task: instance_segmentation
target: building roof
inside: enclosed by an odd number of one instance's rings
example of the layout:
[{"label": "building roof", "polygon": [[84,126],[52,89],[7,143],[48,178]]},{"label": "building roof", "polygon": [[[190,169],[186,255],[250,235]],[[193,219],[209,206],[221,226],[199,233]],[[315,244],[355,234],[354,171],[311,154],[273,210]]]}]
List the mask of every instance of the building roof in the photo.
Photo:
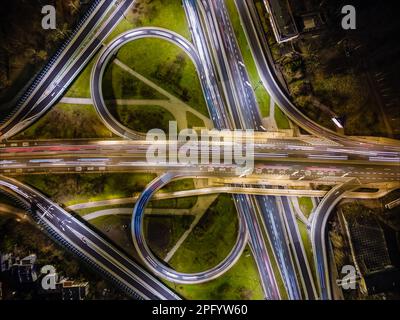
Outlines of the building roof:
[{"label": "building roof", "polygon": [[391,265],[391,261],[386,242],[383,230],[379,223],[376,219],[367,219],[354,219],[349,225],[350,237],[354,250],[355,258],[360,268],[360,272],[364,275],[373,272],[385,269]]},{"label": "building roof", "polygon": [[291,9],[289,2],[286,0],[264,0],[265,5],[269,13],[272,26],[276,39],[279,43],[291,40],[297,37],[299,34]]},{"label": "building roof", "polygon": [[62,300],[82,300],[86,297],[88,290],[89,286],[88,282],[81,282],[66,280],[65,280],[60,283],[62,285],[61,289],[62,295]]}]

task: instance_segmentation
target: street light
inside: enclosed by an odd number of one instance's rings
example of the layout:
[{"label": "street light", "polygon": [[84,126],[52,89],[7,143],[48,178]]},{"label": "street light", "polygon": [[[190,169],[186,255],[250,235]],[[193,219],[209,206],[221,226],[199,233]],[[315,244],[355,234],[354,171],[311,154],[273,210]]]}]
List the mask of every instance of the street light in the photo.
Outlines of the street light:
[{"label": "street light", "polygon": [[338,128],[343,129],[343,126],[340,120],[338,119],[340,118],[335,117],[331,118],[331,119]]}]

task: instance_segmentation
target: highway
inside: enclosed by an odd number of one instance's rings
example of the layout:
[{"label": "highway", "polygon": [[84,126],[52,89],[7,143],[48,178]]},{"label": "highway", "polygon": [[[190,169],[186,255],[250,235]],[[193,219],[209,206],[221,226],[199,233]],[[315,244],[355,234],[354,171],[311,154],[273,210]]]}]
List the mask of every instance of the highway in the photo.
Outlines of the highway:
[{"label": "highway", "polygon": [[294,255],[294,259],[298,268],[299,272],[300,279],[304,290],[305,298],[309,300],[315,300],[318,295],[315,286],[313,277],[310,266],[308,261],[303,242],[298,226],[296,217],[291,206],[287,197],[278,197],[277,201],[281,201],[282,207],[282,212],[284,215],[285,225],[287,226],[288,242],[292,244],[292,249],[295,253]]},{"label": "highway", "polygon": [[235,244],[226,258],[213,268],[196,273],[183,273],[170,268],[154,256],[147,244],[144,235],[143,224],[144,212],[147,204],[151,199],[154,193],[164,186],[171,182],[177,175],[170,173],[165,173],[151,182],[141,194],[137,201],[133,210],[131,225],[131,229],[133,242],[138,253],[149,269],[159,276],[165,279],[176,283],[191,284],[202,283],[216,278],[220,276],[230,269],[238,260],[247,244],[248,234],[244,216],[239,214],[238,219],[238,234]]},{"label": "highway", "polygon": [[[209,17],[209,23],[211,31],[216,35],[222,55],[217,61],[220,65],[225,64],[231,87],[230,91],[235,98],[236,104],[231,106],[231,109],[235,109],[240,116],[240,124],[237,128],[253,129],[256,131],[263,131],[262,123],[258,105],[255,96],[234,31],[230,19],[224,0],[217,0],[212,2],[202,1],[207,17]],[[257,196],[253,201],[253,211],[258,212],[260,216],[270,243],[289,297],[289,299],[296,300],[301,299],[301,291],[297,280],[297,276],[291,255],[290,249],[286,240],[286,232],[284,228],[284,222],[276,206],[275,198],[271,197]],[[218,47],[218,44],[214,43],[213,47]]]},{"label": "highway", "polygon": [[[57,59],[53,66],[47,71],[45,76],[32,92],[28,91],[30,95],[18,109],[16,113],[0,128],[0,140],[5,140],[28,127],[47,111],[67,89],[72,82],[95,54],[101,46],[103,41],[122,18],[126,10],[133,4],[134,0],[123,0],[117,5],[112,13],[101,27],[97,29],[99,23],[116,3],[116,1],[108,0],[98,1],[98,7],[92,11],[90,15],[79,31],[65,50]],[[75,55],[77,51],[81,51],[79,55]]]},{"label": "highway", "polygon": [[[150,270],[163,278],[180,283],[200,283],[220,276],[236,262],[246,244],[249,232],[251,247],[256,260],[266,299],[281,299],[262,231],[266,231],[290,299],[301,299],[302,295],[296,273],[295,263],[301,274],[301,281],[307,298],[314,299],[316,295],[312,277],[293,213],[286,198],[282,198],[283,216],[279,212],[274,198],[266,197],[259,186],[293,186],[312,182],[324,185],[336,185],[325,196],[315,211],[311,234],[321,299],[332,299],[326,245],[326,222],[335,205],[352,190],[367,184],[371,186],[397,182],[400,177],[400,148],[398,144],[386,145],[357,138],[343,136],[320,126],[305,116],[295,107],[277,79],[266,40],[251,0],[236,1],[242,23],[264,86],[282,109],[291,119],[311,133],[335,141],[334,145],[309,143],[307,138],[277,139],[265,138],[258,107],[225,5],[223,0],[208,1],[182,0],[192,35],[193,45],[178,34],[161,28],[139,28],[120,35],[104,48],[92,71],[91,92],[96,109],[109,129],[121,137],[136,141],[45,141],[41,142],[9,141],[0,144],[0,173],[8,175],[51,173],[132,172],[152,172],[163,175],[151,183],[138,199],[132,217],[132,231],[135,247]],[[235,165],[217,164],[206,165],[170,163],[149,163],[145,154],[151,142],[144,141],[144,135],[126,128],[112,117],[104,102],[101,85],[104,70],[119,48],[128,42],[145,37],[154,37],[170,41],[185,51],[195,64],[211,118],[217,129],[251,128],[261,132],[255,133],[255,170],[238,179]],[[195,274],[180,273],[165,266],[151,253],[143,237],[142,221],[145,206],[156,191],[176,177],[210,177],[235,181],[223,187],[192,191],[196,193],[222,191],[233,193],[240,223],[237,241],[229,255],[214,268]],[[35,190],[10,178],[0,177],[0,185],[6,192],[16,194],[31,205],[33,217],[51,236],[111,279],[131,296],[144,299],[180,299],[173,292],[87,226]],[[101,46],[102,42],[121,19],[134,0],[116,1],[97,1],[79,30],[55,59],[35,87],[28,91],[16,113],[0,128],[0,139],[5,140],[33,123],[53,105]],[[199,156],[205,154],[210,156],[220,145],[212,145],[206,150],[199,149]],[[294,189],[285,189],[274,194],[295,193]]]},{"label": "highway", "polygon": [[274,255],[279,267],[280,272],[288,294],[289,299],[294,300],[300,300],[302,297],[298,280],[289,245],[283,219],[277,207],[276,197],[262,196],[256,196],[256,203],[261,216],[264,227],[268,236],[268,241],[272,246]]},{"label": "highway", "polygon": [[[244,83],[250,83],[246,77],[247,73],[234,36],[224,2],[222,0],[209,3],[202,1],[207,17],[213,17],[213,21],[209,22],[211,26],[214,22],[214,33],[218,35],[218,28],[219,26],[220,36],[219,45],[226,48],[223,60],[217,53],[217,59],[220,65],[225,62],[226,69],[228,70],[227,74],[231,76],[229,80],[233,82],[236,80],[234,88],[239,91],[238,96],[243,99],[236,106],[245,112],[256,109],[258,115],[258,108],[256,103],[250,103],[255,100],[253,90],[250,95],[243,86]],[[265,197],[258,197],[260,205],[260,210],[263,214],[264,221],[267,232],[270,236],[270,243],[272,244],[289,297],[293,299],[300,299],[299,292],[296,280],[297,275],[292,267],[290,259],[290,252],[285,245],[284,230],[281,229],[281,221],[276,211],[272,213],[270,209],[274,207],[271,202],[267,203],[269,199]],[[269,67],[268,70],[262,74],[263,83],[278,103],[282,103],[288,109],[285,113],[291,115],[296,114],[295,118],[297,123],[301,123],[308,131],[323,137],[339,142],[343,145],[361,145],[365,148],[370,149],[388,150],[387,146],[377,145],[374,143],[365,144],[356,139],[352,140],[347,137],[341,136],[322,127],[313,122],[302,114],[298,110],[280,88],[278,83],[274,77],[274,74]],[[313,281],[303,249],[297,246],[296,254],[296,260],[300,265],[300,269],[307,294],[312,297],[315,297],[315,289],[313,285]],[[244,12],[250,13],[247,8],[243,8],[245,1],[235,1],[240,4],[237,9],[241,14],[242,24],[249,29],[252,24],[249,20],[244,21]],[[298,238],[299,232],[293,229],[294,224],[286,218],[287,226],[292,239],[297,236],[297,241],[302,240]],[[253,113],[250,117],[249,114],[246,119],[253,119],[250,123],[242,121],[246,128],[253,127],[257,128],[258,123]],[[260,56],[255,56],[259,67]],[[320,156],[309,154],[310,158],[315,157],[320,158]],[[370,157],[369,160],[376,160],[380,157]],[[263,30],[259,25],[257,31]],[[249,41],[251,44],[251,36],[248,35]],[[218,47],[218,43],[214,43],[214,47]],[[285,215],[288,218],[290,211]],[[398,150],[398,147],[390,150]],[[207,5],[211,8],[207,10]],[[264,75],[269,75],[269,79]],[[239,65],[243,68],[241,71]],[[279,98],[278,93],[282,95]],[[265,55],[261,56],[265,59]],[[264,67],[269,65],[264,64]]]},{"label": "highway", "polygon": [[55,240],[60,244],[72,252],[92,267],[111,280],[130,296],[141,299],[164,300],[175,300],[180,298],[162,283],[151,275],[130,258],[98,234],[85,224],[37,191],[27,186],[16,180],[0,176],[0,186],[2,190],[11,195],[15,195],[29,204],[31,217]]},{"label": "highway", "polygon": [[336,186],[330,190],[328,194],[322,199],[315,211],[311,227],[311,240],[314,256],[320,292],[320,298],[323,300],[327,300],[332,299],[330,272],[329,271],[328,254],[326,246],[327,240],[326,225],[329,217],[336,205],[343,198],[345,193],[351,190],[359,188],[361,185],[359,181],[355,179],[350,179],[346,182]]},{"label": "highway", "polygon": [[[16,146],[8,145],[0,148],[0,172],[6,174],[18,174],[55,172],[130,172],[141,169],[149,171],[160,172],[167,170],[189,172],[195,175],[199,173],[209,172],[215,176],[234,176],[236,165],[226,165],[222,162],[218,164],[188,166],[178,163],[148,163],[147,158],[147,149],[151,142],[141,141],[91,141],[71,142],[54,141],[42,143],[44,145],[28,145],[28,143],[20,143]],[[348,177],[358,178],[362,183],[373,183],[396,182],[400,176],[400,166],[397,161],[391,162],[343,159],[327,160],[307,156],[303,153],[295,150],[293,154],[288,153],[284,156],[277,156],[279,152],[261,152],[264,147],[254,153],[255,167],[253,172],[249,172],[248,177],[261,178],[268,184],[281,180],[281,184],[290,181],[298,183],[310,181],[318,181],[322,184],[342,183]],[[215,147],[211,144],[204,152],[211,154]],[[198,155],[199,159],[203,152],[199,149]]]},{"label": "highway", "polygon": [[204,31],[205,26],[204,21],[198,9],[198,4],[197,0],[183,0],[183,6],[186,14],[186,18],[192,37],[192,41],[197,51],[201,63],[204,67],[206,86],[209,93],[205,95],[208,108],[211,118],[214,124],[215,128],[220,129],[228,128],[231,129],[234,127],[233,120],[228,111],[225,99],[221,96],[219,84],[221,83],[220,75],[217,73],[215,65],[212,58],[212,50],[209,45],[208,39],[205,34]]},{"label": "highway", "polygon": [[[212,28],[215,24],[207,2],[188,0],[183,1],[186,12],[190,13],[187,18],[191,27],[192,36],[195,44],[207,39],[203,45],[207,45],[208,49],[202,50],[202,55],[207,55],[205,59],[207,63],[212,61],[219,73],[218,78],[220,83],[211,83],[215,90],[220,89],[219,85],[221,84],[224,91],[229,113],[223,105],[218,105],[219,113],[223,116],[214,121],[217,126],[227,129],[238,128],[242,128],[243,122],[243,115],[240,114],[240,110],[236,104],[235,99],[236,98],[234,85],[230,81],[231,76],[225,63],[223,46],[220,41],[216,40],[217,30]],[[245,216],[250,235],[250,245],[255,257],[256,263],[260,274],[262,287],[267,299],[272,299],[276,300],[280,299],[280,293],[274,276],[272,272],[271,264],[262,234],[260,228],[258,227],[257,214],[254,208],[254,204],[251,197],[244,195],[236,195],[234,198],[235,206],[240,215]],[[214,53],[215,62],[209,53]],[[223,121],[227,119],[233,119],[228,123]],[[230,114],[232,118],[227,117]]]},{"label": "highway", "polygon": [[107,107],[102,94],[102,82],[105,69],[110,60],[114,58],[117,51],[124,45],[132,41],[144,38],[156,38],[168,41],[176,45],[186,52],[193,62],[196,68],[207,104],[211,115],[214,118],[220,117],[217,115],[213,116],[214,110],[219,110],[215,106],[215,93],[209,85],[209,75],[201,62],[196,50],[191,43],[182,36],[174,32],[162,28],[150,27],[145,27],[127,31],[115,38],[101,53],[92,70],[91,79],[91,92],[94,105],[99,115],[108,128],[117,135],[123,138],[135,140],[145,140],[145,134],[134,131],[123,125],[112,116]]},{"label": "highway", "polygon": [[252,86],[238,45],[224,0],[220,0],[210,1],[202,0],[200,6],[204,11],[207,29],[208,33],[215,35],[210,37],[215,54],[215,59],[221,70],[220,76],[224,78],[226,90],[225,91],[230,103],[230,110],[234,116],[236,128],[245,129],[253,129],[256,131],[264,131],[261,120],[259,109]]},{"label": "highway", "polygon": [[307,131],[313,134],[339,143],[344,146],[371,148],[386,151],[398,151],[400,148],[399,142],[393,140],[393,145],[384,144],[376,142],[373,142],[356,137],[345,136],[337,133],[322,126],[310,119],[299,110],[292,102],[290,97],[277,78],[274,67],[274,63],[272,58],[266,36],[264,32],[255,6],[253,0],[235,0],[244,30],[258,70],[259,74],[264,86],[276,103],[289,118],[298,125]]},{"label": "highway", "polygon": [[[285,139],[266,138],[258,133],[254,133],[254,149],[256,154],[264,154],[268,156],[282,159],[289,158],[307,159],[314,161],[333,163],[343,161],[367,164],[369,162],[373,164],[381,163],[390,166],[396,166],[400,165],[400,152],[386,151],[382,151],[371,149],[355,149],[346,147],[321,144],[312,144],[302,139],[289,138]],[[0,153],[6,156],[12,156],[22,153],[39,153],[53,150],[61,152],[74,151],[78,149],[82,152],[95,153],[101,150],[103,151],[108,150],[113,153],[117,150],[124,150],[128,153],[130,148],[146,148],[152,144],[153,140],[146,141],[142,139],[138,141],[116,140],[61,140],[39,141],[11,141],[0,143]],[[232,143],[228,136],[233,132],[219,131],[214,133],[219,135],[223,140],[221,146]],[[243,144],[246,144],[246,134],[243,137]],[[165,140],[167,145],[175,142]],[[234,142],[242,143],[242,140],[238,139]],[[213,134],[213,130],[208,133]]]}]

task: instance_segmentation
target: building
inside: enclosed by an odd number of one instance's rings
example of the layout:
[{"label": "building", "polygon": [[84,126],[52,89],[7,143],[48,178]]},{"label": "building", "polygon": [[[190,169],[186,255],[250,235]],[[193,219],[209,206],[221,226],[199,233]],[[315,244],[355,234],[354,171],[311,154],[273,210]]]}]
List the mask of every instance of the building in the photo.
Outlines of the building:
[{"label": "building", "polygon": [[268,12],[271,23],[272,28],[277,42],[280,43],[286,42],[294,39],[299,36],[299,32],[297,28],[295,20],[292,13],[291,7],[288,0],[264,0],[265,6]]},{"label": "building", "polygon": [[61,296],[62,300],[84,300],[86,297],[88,293],[89,287],[89,283],[87,282],[82,282],[66,280],[63,280],[57,284],[57,287],[60,288],[61,292]]},{"label": "building", "polygon": [[83,300],[87,297],[89,289],[89,282],[83,282],[65,279],[61,279],[60,281],[56,283],[55,289],[44,289],[40,287],[38,289],[39,294],[46,299],[51,300],[59,300],[72,301]]},{"label": "building", "polygon": [[319,12],[308,12],[310,13],[305,13],[300,15],[299,18],[299,28],[301,33],[315,33],[325,27],[325,22],[322,16]]},{"label": "building", "polygon": [[400,289],[400,269],[393,259],[398,253],[398,248],[394,248],[392,243],[386,240],[392,238],[389,233],[393,232],[375,217],[365,216],[349,216],[343,215],[343,219],[346,227],[346,233],[350,246],[352,257],[357,270],[361,277],[360,286],[361,292],[371,295]]}]

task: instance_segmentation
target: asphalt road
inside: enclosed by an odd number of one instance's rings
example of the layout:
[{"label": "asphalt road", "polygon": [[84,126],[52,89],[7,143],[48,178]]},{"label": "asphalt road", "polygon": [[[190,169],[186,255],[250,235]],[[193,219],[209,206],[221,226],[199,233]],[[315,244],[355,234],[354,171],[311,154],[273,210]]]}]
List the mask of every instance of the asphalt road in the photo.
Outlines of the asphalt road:
[{"label": "asphalt road", "polygon": [[238,233],[236,242],[232,249],[225,259],[221,261],[218,265],[210,269],[195,273],[187,273],[179,272],[167,266],[156,257],[154,255],[146,243],[143,229],[143,221],[145,209],[147,204],[158,190],[172,181],[179,176],[171,173],[166,173],[152,181],[141,194],[137,201],[133,210],[131,226],[132,237],[136,250],[149,269],[159,276],[163,278],[176,283],[193,284],[202,283],[216,278],[220,276],[230,269],[238,260],[247,244],[248,234],[244,216],[239,214],[238,219]]},{"label": "asphalt road", "polygon": [[339,143],[344,146],[361,147],[371,149],[377,149],[383,151],[398,151],[400,147],[399,143],[393,140],[393,145],[388,145],[388,143],[379,143],[361,139],[361,138],[345,136],[323,127],[307,117],[293,104],[285,89],[283,89],[275,73],[273,60],[270,51],[263,29],[259,20],[258,14],[253,1],[249,0],[235,0],[246,35],[262,81],[264,86],[276,103],[289,118],[307,131],[313,134]]},{"label": "asphalt road", "polygon": [[73,216],[37,191],[27,186],[16,180],[0,176],[0,185],[2,189],[11,194],[15,194],[30,204],[33,219],[49,233],[52,238],[71,251],[79,257],[113,281],[128,294],[135,298],[158,300],[175,300],[180,298],[162,283],[141,267],[131,258],[129,258],[122,252],[77,218]]},{"label": "asphalt road", "polygon": [[330,191],[319,204],[315,211],[311,227],[311,236],[310,236],[313,249],[317,275],[320,292],[320,298],[323,300],[328,300],[332,299],[331,282],[328,259],[328,254],[326,246],[327,240],[326,225],[329,217],[338,202],[343,198],[345,193],[349,191],[360,187],[361,184],[355,179],[349,179],[347,182],[337,186],[330,190]]},{"label": "asphalt road", "polygon": [[[202,55],[207,55],[206,62],[213,61],[213,64],[219,72],[218,77],[219,82],[210,83],[216,92],[221,86],[224,92],[227,105],[223,105],[211,106],[217,108],[221,118],[215,119],[215,125],[219,128],[224,128],[228,129],[237,128],[242,128],[243,122],[243,115],[236,102],[238,97],[232,82],[232,75],[225,59],[227,51],[223,47],[224,45],[221,37],[218,32],[217,24],[210,6],[208,2],[188,0],[183,1],[186,12],[192,13],[187,16],[192,33],[193,38],[199,37],[198,32],[202,34],[199,39],[193,41],[198,44],[205,39],[209,40],[202,44],[209,47],[200,51]],[[255,257],[260,274],[262,286],[265,294],[268,299],[280,300],[280,295],[274,275],[271,271],[272,269],[266,246],[260,229],[258,226],[257,216],[252,197],[243,195],[236,195],[234,198],[236,208],[240,215],[245,216],[250,235],[250,245]],[[227,119],[231,119],[228,123],[223,121]],[[214,61],[210,54],[214,53]]]},{"label": "asphalt road", "polygon": [[305,250],[299,229],[298,230],[297,220],[292,208],[287,197],[279,197],[281,201],[283,208],[283,212],[285,220],[285,224],[288,230],[288,234],[289,240],[295,253],[294,258],[298,267],[299,271],[299,276],[303,286],[306,299],[310,300],[314,300],[317,298],[317,294],[312,273]]},{"label": "asphalt road", "polygon": [[[384,145],[360,139],[341,136],[316,124],[298,111],[277,81],[268,54],[268,46],[257,25],[257,21],[252,3],[247,1],[236,1],[248,39],[265,87],[291,119],[312,133],[340,143],[341,147],[317,146],[285,142],[279,145],[257,139],[256,168],[255,176],[290,176],[284,181],[306,181],[330,179],[336,183],[345,178],[357,178],[361,183],[388,182],[399,180],[399,146]],[[107,60],[124,42],[141,37],[160,37],[177,44],[187,52],[197,66],[208,107],[216,128],[252,128],[262,130],[258,108],[234,34],[225,5],[222,0],[214,2],[183,0],[196,49],[178,35],[161,29],[149,28],[125,34],[104,50],[103,61],[94,71],[93,82],[99,85]],[[99,142],[99,144],[42,146],[37,151],[30,147],[15,147],[6,143],[0,147],[1,156],[0,171],[7,174],[111,171],[124,172],[139,170],[169,171],[171,175],[179,174],[197,176],[207,173],[218,177],[233,176],[234,166],[219,165],[203,166],[185,166],[177,164],[149,165],[144,156],[147,145],[142,143],[124,148],[122,143]],[[39,220],[59,240],[85,252],[84,256],[113,275],[132,292],[136,291],[144,298],[167,298],[176,297],[139,270],[139,275],[132,275],[127,269],[126,259],[78,221],[73,220],[66,212],[30,188],[20,185],[15,189],[17,182],[3,183],[3,188],[12,189],[30,201],[36,212],[42,210],[43,215]],[[112,5],[113,1],[102,1],[78,34],[21,109],[1,129],[0,138],[7,138],[31,124],[52,105],[100,47],[102,41],[119,21],[132,2],[123,0],[90,43],[75,57],[77,51]],[[289,250],[284,244],[284,231],[281,227],[282,221],[276,213],[267,211],[272,207],[266,197],[253,198],[247,195],[236,195],[235,202],[240,216],[244,216],[250,232],[252,249],[258,262],[262,280],[268,298],[279,300],[280,296],[273,274],[255,208],[266,217],[267,231],[273,239],[272,243],[290,298],[298,299],[299,295]],[[320,204],[313,222],[312,237],[322,299],[330,299],[330,293],[325,238],[326,220],[337,201],[346,192],[348,183],[334,189]],[[107,124],[122,136],[135,139],[144,137],[112,123],[106,108],[101,111]],[[151,186],[143,196],[144,202],[154,191]],[[93,91],[98,93],[101,101],[101,86]],[[206,47],[209,40],[214,43],[211,49]],[[226,100],[219,94],[220,88],[224,91]],[[289,226],[290,236],[296,237],[295,233]]]},{"label": "asphalt road", "polygon": [[[124,13],[132,4],[135,0],[123,0],[107,20],[95,37],[87,44],[79,55],[75,57],[76,51],[80,49],[90,33],[91,34],[98,23],[105,15],[115,3],[115,1],[108,0],[99,3],[99,8],[93,12],[87,23],[82,26],[82,28],[72,43],[67,47],[65,52],[60,56],[48,74],[37,87],[31,96],[21,107],[13,117],[0,128],[0,140],[6,139],[29,126],[35,121],[55,103],[60,95],[65,92],[71,82],[72,82],[101,46],[102,42],[116,25],[122,18]],[[69,67],[65,71],[65,64]]]},{"label": "asphalt road", "polygon": [[134,140],[145,140],[146,135],[130,129],[123,125],[112,116],[107,107],[102,94],[102,82],[105,69],[110,61],[115,55],[118,50],[124,45],[129,42],[143,38],[156,38],[168,41],[176,45],[186,52],[193,62],[197,70],[207,104],[213,116],[213,110],[217,110],[214,106],[214,101],[212,97],[214,91],[208,84],[208,75],[193,45],[182,36],[174,32],[162,28],[152,27],[145,27],[128,31],[120,35],[111,42],[101,53],[93,68],[91,79],[91,92],[93,101],[97,111],[103,121],[111,131],[121,137]]}]

